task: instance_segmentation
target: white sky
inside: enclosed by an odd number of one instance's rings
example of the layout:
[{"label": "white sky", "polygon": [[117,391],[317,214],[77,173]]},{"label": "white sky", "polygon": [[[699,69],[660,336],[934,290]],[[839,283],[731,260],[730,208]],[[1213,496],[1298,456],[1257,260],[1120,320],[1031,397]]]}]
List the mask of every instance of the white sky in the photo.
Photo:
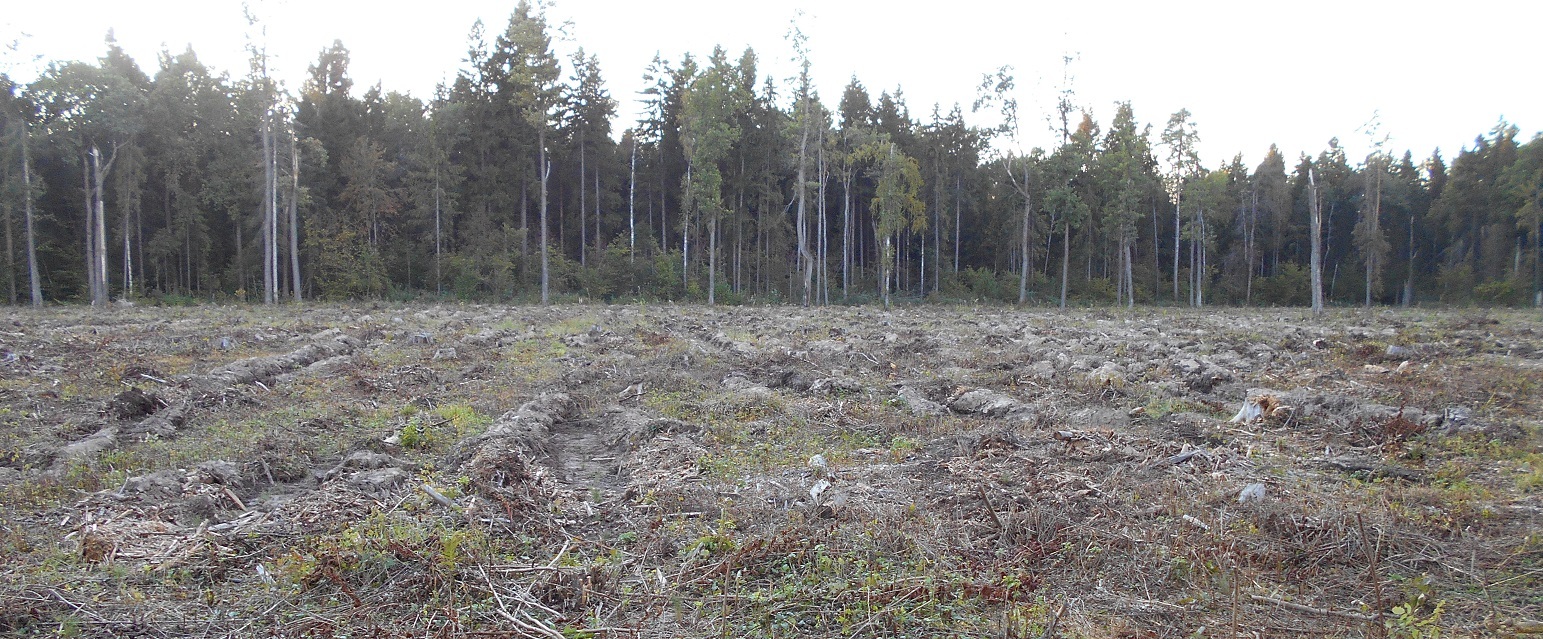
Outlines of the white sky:
[{"label": "white sky", "polygon": [[[825,103],[834,110],[847,80],[855,73],[873,95],[901,86],[914,119],[928,119],[935,101],[946,111],[957,101],[973,123],[991,124],[967,113],[982,74],[1008,63],[1016,68],[1024,128],[1033,144],[1049,144],[1043,121],[1061,77],[1064,51],[1081,55],[1074,67],[1076,100],[1107,127],[1116,100],[1130,100],[1140,121],[1154,126],[1154,142],[1171,112],[1188,107],[1199,129],[1203,163],[1214,168],[1240,151],[1252,169],[1273,142],[1282,147],[1289,168],[1303,151],[1315,155],[1336,135],[1355,161],[1366,151],[1366,136],[1357,130],[1377,111],[1395,152],[1411,149],[1419,161],[1439,145],[1448,161],[1504,116],[1528,141],[1543,125],[1543,89],[1535,77],[1543,60],[1525,32],[1543,21],[1543,3],[1532,0],[1189,2],[1147,0],[1066,2],[959,0],[927,4],[902,0],[562,0],[548,12],[553,24],[571,20],[570,40],[556,44],[562,58],[577,45],[598,56],[607,86],[620,105],[619,131],[636,119],[641,76],[657,50],[673,63],[688,51],[702,58],[720,43],[735,57],[748,45],[759,55],[761,75],[773,74],[784,94],[794,70],[785,33],[798,10],[812,50],[813,72]],[[471,24],[481,17],[490,38],[503,30],[515,3],[454,0],[406,3],[345,0],[252,0],[264,22],[276,72],[295,90],[322,48],[339,38],[351,52],[350,72],[358,92],[374,84],[427,99],[436,83],[451,80],[464,63]],[[150,76],[162,46],[179,53],[190,43],[205,64],[236,77],[246,72],[245,23],[238,0],[79,0],[61,5],[32,1],[13,3],[0,18],[0,38],[8,42],[26,32],[21,51],[51,59],[93,60],[102,54],[108,28]],[[11,74],[26,81],[33,74],[11,54]]]}]

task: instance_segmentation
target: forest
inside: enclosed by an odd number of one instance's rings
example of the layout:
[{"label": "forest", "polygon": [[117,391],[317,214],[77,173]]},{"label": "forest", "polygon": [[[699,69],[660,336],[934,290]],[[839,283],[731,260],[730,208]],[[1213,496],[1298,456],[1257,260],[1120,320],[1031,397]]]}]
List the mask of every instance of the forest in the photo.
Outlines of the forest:
[{"label": "forest", "polygon": [[[1031,304],[1308,305],[1314,240],[1319,240],[1324,298],[1337,305],[1481,304],[1522,306],[1543,301],[1543,138],[1520,139],[1518,128],[1502,120],[1450,158],[1399,153],[1366,126],[1371,154],[1351,158],[1335,137],[1314,157],[1286,158],[1273,146],[1256,167],[1235,158],[1209,167],[1194,152],[1200,132],[1187,110],[1143,122],[1129,102],[1117,104],[1111,121],[1096,122],[1068,84],[1057,89],[1051,114],[1018,113],[1010,67],[984,77],[978,94],[913,115],[900,88],[873,93],[855,77],[834,102],[813,90],[806,44],[796,32],[790,37],[802,73],[783,83],[759,75],[755,51],[655,59],[646,69],[645,116],[622,131],[613,130],[619,98],[608,93],[597,59],[580,49],[564,61],[552,52],[552,27],[540,9],[521,2],[500,32],[473,25],[463,67],[428,100],[374,86],[359,93],[349,75],[349,50],[339,41],[320,52],[298,94],[280,90],[259,50],[241,77],[205,66],[193,51],[165,52],[148,73],[109,37],[97,62],[55,61],[30,85],[1,74],[0,198],[5,252],[0,292],[11,304],[385,299],[540,300],[689,300],[712,304],[767,303],[832,304],[930,300]],[[1017,151],[1023,127],[1054,127],[1055,148]],[[989,129],[966,123],[966,116],[1000,122]]]}]

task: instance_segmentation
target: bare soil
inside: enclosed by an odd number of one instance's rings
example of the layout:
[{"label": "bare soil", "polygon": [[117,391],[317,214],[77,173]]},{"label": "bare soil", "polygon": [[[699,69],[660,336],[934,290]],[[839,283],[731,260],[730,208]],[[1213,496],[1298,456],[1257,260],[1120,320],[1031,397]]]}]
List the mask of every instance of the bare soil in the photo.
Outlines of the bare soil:
[{"label": "bare soil", "polygon": [[661,306],[374,306],[140,308],[13,310],[0,317],[0,610],[0,633],[22,636],[545,636],[980,636],[1005,637],[1382,636],[1503,636],[1536,632],[1543,603],[1543,324],[1536,313],[1461,310],[1339,311],[1319,320],[1298,309],[1020,311],[1006,308],[728,308]]}]

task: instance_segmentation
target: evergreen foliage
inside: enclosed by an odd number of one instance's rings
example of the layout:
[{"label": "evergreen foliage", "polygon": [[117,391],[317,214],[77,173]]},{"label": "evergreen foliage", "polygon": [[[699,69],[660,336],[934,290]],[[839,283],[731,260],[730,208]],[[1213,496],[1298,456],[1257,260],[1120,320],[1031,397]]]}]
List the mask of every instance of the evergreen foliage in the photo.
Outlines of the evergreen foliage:
[{"label": "evergreen foliage", "polygon": [[0,291],[13,304],[39,300],[104,304],[112,298],[243,300],[278,298],[352,299],[412,296],[494,300],[569,298],[831,303],[930,298],[1040,303],[1306,304],[1310,253],[1308,170],[1312,170],[1323,215],[1323,285],[1329,304],[1531,304],[1543,299],[1543,137],[1520,141],[1518,128],[1502,121],[1446,162],[1439,151],[1425,160],[1381,148],[1353,163],[1335,138],[1316,157],[1285,158],[1274,145],[1252,171],[1239,158],[1207,167],[1194,151],[1200,128],[1185,110],[1169,116],[1159,135],[1122,101],[1106,129],[1073,102],[1069,83],[1053,96],[1056,149],[1016,149],[1019,121],[1010,68],[986,77],[974,110],[999,114],[1003,124],[989,129],[968,125],[959,106],[933,105],[926,119],[915,118],[899,87],[873,94],[854,76],[831,111],[811,89],[807,43],[794,38],[802,72],[787,85],[758,74],[756,52],[654,60],[646,70],[642,121],[619,124],[597,59],[580,50],[560,64],[542,8],[522,1],[496,36],[474,24],[463,69],[427,100],[370,86],[361,92],[349,75],[349,50],[339,41],[320,51],[305,84],[293,95],[266,77],[260,50],[241,79],[204,67],[193,51],[162,54],[148,75],[109,38],[103,58],[55,62],[29,86],[0,75],[0,215],[5,253]]}]

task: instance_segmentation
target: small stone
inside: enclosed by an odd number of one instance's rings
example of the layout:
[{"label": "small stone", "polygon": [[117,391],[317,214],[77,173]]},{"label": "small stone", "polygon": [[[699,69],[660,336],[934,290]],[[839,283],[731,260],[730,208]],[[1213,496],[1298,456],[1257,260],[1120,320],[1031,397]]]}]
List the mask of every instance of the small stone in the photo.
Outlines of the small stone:
[{"label": "small stone", "polygon": [[1262,483],[1251,483],[1244,487],[1240,492],[1238,499],[1239,503],[1248,503],[1252,501],[1262,501],[1266,495],[1266,486]]}]

